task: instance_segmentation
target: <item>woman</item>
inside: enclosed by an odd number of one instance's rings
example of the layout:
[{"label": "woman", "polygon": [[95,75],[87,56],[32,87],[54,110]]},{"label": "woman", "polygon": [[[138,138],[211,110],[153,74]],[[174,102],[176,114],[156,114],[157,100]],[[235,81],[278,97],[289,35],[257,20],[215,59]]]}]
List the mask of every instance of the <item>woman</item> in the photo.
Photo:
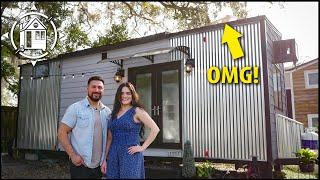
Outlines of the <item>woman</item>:
[{"label": "woman", "polygon": [[[111,115],[111,119],[108,123],[108,138],[106,148],[107,162],[102,164],[101,171],[106,174],[106,177],[114,179],[117,178],[125,179],[130,178],[134,178],[138,179],[145,178],[144,164],[144,160],[142,152],[154,141],[159,131],[158,127],[148,114],[142,107],[139,101],[139,97],[134,87],[131,83],[127,82],[128,83],[123,83],[118,87],[115,98],[113,110]],[[151,130],[149,135],[141,147],[140,143],[139,135],[144,126],[150,128]]]}]

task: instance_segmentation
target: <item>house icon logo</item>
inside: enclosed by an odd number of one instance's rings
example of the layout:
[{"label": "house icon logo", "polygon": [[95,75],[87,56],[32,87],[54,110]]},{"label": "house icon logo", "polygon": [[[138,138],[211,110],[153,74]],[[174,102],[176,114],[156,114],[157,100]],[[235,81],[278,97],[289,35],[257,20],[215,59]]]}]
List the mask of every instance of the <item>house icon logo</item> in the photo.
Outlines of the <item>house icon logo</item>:
[{"label": "house icon logo", "polygon": [[23,24],[20,24],[20,47],[24,49],[40,49],[44,51],[46,50],[46,29],[47,29],[43,23],[37,18],[34,18],[30,21],[23,27]]},{"label": "house icon logo", "polygon": [[38,12],[29,12],[19,17],[17,21],[13,25],[10,32],[10,38],[12,45],[18,54],[26,58],[35,60],[40,59],[48,55],[50,50],[53,50],[56,44],[57,40],[57,31],[56,27],[51,18],[45,15]]}]

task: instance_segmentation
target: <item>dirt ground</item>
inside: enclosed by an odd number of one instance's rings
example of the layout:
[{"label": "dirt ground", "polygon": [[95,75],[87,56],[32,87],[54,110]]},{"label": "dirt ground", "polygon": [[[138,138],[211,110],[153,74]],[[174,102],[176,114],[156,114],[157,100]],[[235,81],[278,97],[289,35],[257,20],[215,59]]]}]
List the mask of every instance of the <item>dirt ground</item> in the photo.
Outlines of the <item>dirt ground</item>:
[{"label": "dirt ground", "polygon": [[[70,179],[69,166],[69,160],[66,158],[41,158],[41,160],[31,161],[33,160],[18,159],[14,159],[7,155],[2,155],[1,160],[1,179]],[[216,171],[216,176],[222,178],[231,179],[245,179],[245,172],[240,171],[235,173],[233,166],[224,164],[214,164]],[[290,168],[286,167],[283,171],[285,172],[286,178],[291,179],[318,179],[318,170],[314,173],[310,174],[306,173],[298,173],[298,166],[290,166]],[[157,178],[164,177],[165,173],[169,177],[181,178],[180,177],[176,177],[177,173],[170,172],[166,171],[153,170],[149,168],[146,168],[146,178]],[[225,174],[229,170],[231,174]],[[316,166],[316,170],[319,168]]]},{"label": "dirt ground", "polygon": [[1,179],[70,179],[69,167],[69,163],[65,160],[61,159],[55,160],[57,159],[47,159],[34,161],[22,159],[16,160],[12,158],[7,155],[3,155],[1,160]]}]

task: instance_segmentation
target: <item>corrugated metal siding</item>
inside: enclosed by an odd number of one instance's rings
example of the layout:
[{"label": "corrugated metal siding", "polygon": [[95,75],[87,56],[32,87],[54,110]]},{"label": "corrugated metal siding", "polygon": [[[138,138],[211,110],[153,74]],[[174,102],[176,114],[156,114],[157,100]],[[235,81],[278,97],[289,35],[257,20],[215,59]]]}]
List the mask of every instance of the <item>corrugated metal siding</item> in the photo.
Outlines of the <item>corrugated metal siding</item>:
[{"label": "corrugated metal siding", "polygon": [[[170,40],[171,46],[180,46],[182,45],[190,47],[192,57],[195,58],[196,65],[194,70],[189,75],[184,72],[182,85],[183,103],[183,113],[182,119],[183,123],[183,141],[190,140],[192,145],[195,157],[204,157],[204,150],[209,150],[209,157],[225,159],[251,160],[251,156],[255,155],[258,156],[258,160],[266,161],[266,139],[264,109],[264,95],[262,69],[260,69],[260,84],[224,84],[220,83],[216,84],[210,84],[207,80],[207,70],[212,66],[216,66],[221,69],[224,66],[230,67],[234,66],[238,67],[255,66],[262,68],[260,25],[257,23],[235,26],[235,29],[244,35],[239,39],[246,56],[237,60],[232,60],[227,45],[222,45],[221,40],[223,33],[223,28],[218,29],[207,32],[197,33],[173,38]],[[202,41],[205,36],[208,42]]]},{"label": "corrugated metal siding", "polygon": [[[268,77],[268,87],[269,93],[270,113],[271,133],[272,155],[273,159],[277,159],[278,155],[278,149],[277,145],[280,143],[277,143],[277,132],[278,134],[276,127],[276,114],[280,114],[285,116],[287,115],[286,102],[285,87],[284,68],[283,64],[272,64],[273,58],[273,41],[281,40],[281,33],[267,20],[265,21],[266,27],[266,45],[267,55]],[[274,82],[273,75],[275,66],[279,67],[280,72],[281,84],[281,94],[283,110],[275,108],[274,91]]]},{"label": "corrugated metal siding", "polygon": [[[59,104],[60,86],[60,76],[50,76],[43,79],[35,79],[31,80],[29,78],[32,73],[32,66],[23,66],[21,70],[21,76],[25,77],[21,81],[21,89],[19,103],[18,131],[17,138],[17,148],[27,149],[54,150],[57,142],[57,129]],[[59,61],[49,62],[50,75],[55,75],[60,74]]]}]

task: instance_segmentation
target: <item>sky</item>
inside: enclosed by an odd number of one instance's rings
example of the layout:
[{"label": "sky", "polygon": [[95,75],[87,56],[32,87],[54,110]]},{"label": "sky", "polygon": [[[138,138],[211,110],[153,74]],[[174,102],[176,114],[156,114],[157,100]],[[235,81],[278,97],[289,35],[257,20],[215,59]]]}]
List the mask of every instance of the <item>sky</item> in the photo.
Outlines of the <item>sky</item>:
[{"label": "sky", "polygon": [[[296,42],[298,50],[298,63],[306,62],[314,59],[318,58],[319,38],[318,33],[319,35],[319,13],[318,2],[289,2],[283,3],[285,8],[275,5],[270,5],[270,3],[262,2],[248,2],[248,17],[251,17],[261,15],[265,15],[275,27],[279,30],[282,35],[282,39],[290,39],[294,38]],[[218,16],[222,17],[228,14],[232,13],[230,9],[227,9]],[[290,63],[286,63],[285,66],[291,65]]]}]

